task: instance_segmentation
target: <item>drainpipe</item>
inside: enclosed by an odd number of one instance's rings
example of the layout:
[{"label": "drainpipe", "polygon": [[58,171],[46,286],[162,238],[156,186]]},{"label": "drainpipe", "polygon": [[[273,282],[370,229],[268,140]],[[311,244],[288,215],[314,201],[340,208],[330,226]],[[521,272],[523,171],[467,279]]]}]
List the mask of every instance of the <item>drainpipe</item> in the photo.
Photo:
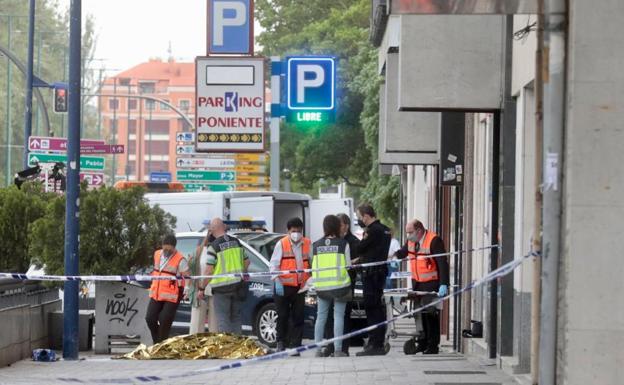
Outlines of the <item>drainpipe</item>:
[{"label": "drainpipe", "polygon": [[539,385],[556,384],[556,363],[558,292],[558,273],[560,253],[562,204],[562,195],[563,143],[565,119],[566,17],[566,0],[545,0],[544,58],[548,63],[548,72],[544,74],[544,123],[543,150],[544,162],[542,223],[543,221],[542,248],[542,277],[540,334]]}]

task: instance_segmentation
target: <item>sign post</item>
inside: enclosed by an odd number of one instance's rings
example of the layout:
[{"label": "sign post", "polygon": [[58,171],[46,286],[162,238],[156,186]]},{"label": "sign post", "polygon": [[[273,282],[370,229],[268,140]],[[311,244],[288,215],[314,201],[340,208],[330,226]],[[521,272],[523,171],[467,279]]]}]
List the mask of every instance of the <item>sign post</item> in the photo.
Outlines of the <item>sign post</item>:
[{"label": "sign post", "polygon": [[215,57],[197,57],[196,62],[196,135],[195,146],[197,152],[264,152],[264,132],[265,118],[264,59],[260,57],[232,58]]},{"label": "sign post", "polygon": [[335,94],[336,82],[336,59],[331,57],[301,56],[303,57],[287,57],[285,65],[287,83],[286,90],[287,112],[286,117],[288,121],[300,124],[315,124],[335,122],[336,102]]}]

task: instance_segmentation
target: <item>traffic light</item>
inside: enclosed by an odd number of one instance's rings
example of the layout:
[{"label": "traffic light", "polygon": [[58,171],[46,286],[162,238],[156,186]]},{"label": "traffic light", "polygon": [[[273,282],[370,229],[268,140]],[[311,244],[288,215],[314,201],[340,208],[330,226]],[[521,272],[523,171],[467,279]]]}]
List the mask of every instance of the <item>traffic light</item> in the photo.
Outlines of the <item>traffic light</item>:
[{"label": "traffic light", "polygon": [[54,90],[54,111],[57,113],[63,113],[67,112],[68,108],[67,97],[67,89],[63,87],[55,87]]}]

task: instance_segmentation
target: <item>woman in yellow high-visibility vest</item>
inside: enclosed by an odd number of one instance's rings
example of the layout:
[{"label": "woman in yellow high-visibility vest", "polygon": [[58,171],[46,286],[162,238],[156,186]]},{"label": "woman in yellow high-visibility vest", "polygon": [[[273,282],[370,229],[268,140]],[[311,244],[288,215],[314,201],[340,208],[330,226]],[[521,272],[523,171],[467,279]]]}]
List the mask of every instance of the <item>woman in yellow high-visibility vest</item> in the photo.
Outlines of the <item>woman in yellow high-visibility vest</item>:
[{"label": "woman in yellow high-visibility vest", "polygon": [[[347,241],[340,237],[340,219],[334,215],[329,215],[324,218],[323,227],[325,236],[313,244],[312,251],[312,269],[321,269],[312,271],[312,283],[318,296],[317,309],[317,316],[315,326],[315,341],[320,342],[323,338],[324,331],[330,307],[334,305],[334,337],[343,335],[345,309],[348,302],[352,300],[351,281],[347,269],[351,264],[349,246]],[[335,349],[333,357],[344,357],[348,355],[342,351],[342,340],[334,343]],[[316,357],[323,357],[320,349],[316,353]]]}]

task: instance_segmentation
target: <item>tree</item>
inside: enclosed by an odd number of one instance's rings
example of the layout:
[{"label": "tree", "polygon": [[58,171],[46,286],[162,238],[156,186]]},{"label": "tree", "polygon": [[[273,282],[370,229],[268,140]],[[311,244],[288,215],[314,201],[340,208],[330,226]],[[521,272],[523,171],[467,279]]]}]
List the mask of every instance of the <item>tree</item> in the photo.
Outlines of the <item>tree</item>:
[{"label": "tree", "polygon": [[[80,274],[127,274],[150,264],[153,251],[159,247],[162,238],[165,234],[173,232],[172,228],[175,224],[175,218],[168,214],[158,207],[150,207],[144,198],[144,190],[137,188],[119,191],[112,188],[103,188],[90,191],[83,188],[81,192],[80,229]],[[52,274],[63,274],[64,259],[63,250],[65,210],[64,200],[56,199],[48,204],[44,217],[36,221],[32,227],[30,254],[40,258],[40,262],[46,266],[46,272]]]},{"label": "tree", "polygon": [[379,175],[377,159],[379,91],[380,81],[377,70],[377,50],[368,43],[369,28],[370,0],[256,0],[256,18],[264,29],[257,41],[263,48],[263,54],[267,56],[295,54],[330,54],[338,57],[338,117],[335,125],[310,126],[304,128],[287,124],[281,127],[281,164],[293,172],[293,186],[307,192],[318,186],[319,179],[335,183],[346,182],[351,195],[375,205],[381,219],[393,225],[398,217],[398,178]]},{"label": "tree", "polygon": [[0,238],[3,243],[3,252],[4,256],[0,259],[0,271],[21,272],[25,272],[30,265],[30,257],[28,252],[30,244],[29,234],[32,228],[32,223],[42,217],[45,213],[45,194],[34,194],[29,191],[29,183],[25,183],[22,190],[14,186],[7,188],[0,189]]}]

